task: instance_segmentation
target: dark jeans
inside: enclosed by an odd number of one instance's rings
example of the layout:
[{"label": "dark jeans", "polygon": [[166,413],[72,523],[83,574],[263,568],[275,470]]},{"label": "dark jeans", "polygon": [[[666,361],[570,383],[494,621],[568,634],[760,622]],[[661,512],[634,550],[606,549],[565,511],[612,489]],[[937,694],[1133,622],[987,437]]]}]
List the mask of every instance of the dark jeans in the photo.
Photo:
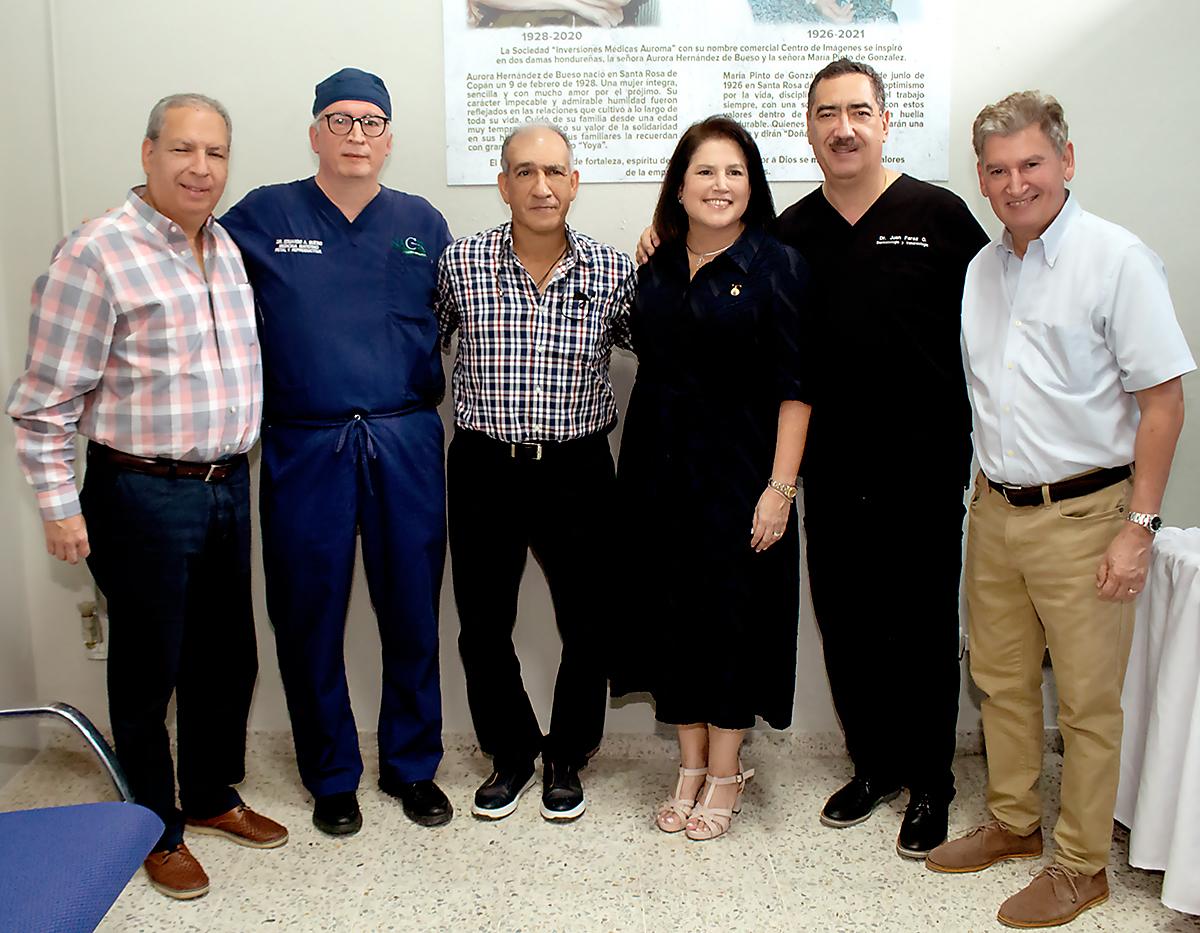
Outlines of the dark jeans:
[{"label": "dark jeans", "polygon": [[963,488],[955,481],[922,480],[905,488],[804,478],[806,550],[812,596],[832,695],[856,774],[951,798],[954,792],[953,766],[961,675],[958,648],[963,507]]},{"label": "dark jeans", "polygon": [[[157,813],[167,826],[157,848],[169,848],[182,841],[183,815],[203,819],[223,813],[242,802],[233,785],[243,780],[247,718],[258,667],[250,588],[249,470],[244,460],[223,483],[206,483],[199,479],[156,477],[124,470],[94,456],[90,458],[81,499],[91,547],[88,565],[108,602],[110,644],[107,673],[109,708],[117,756],[137,801]],[[175,778],[166,723],[167,708],[173,692],[176,697],[179,796],[182,812],[176,807]]]},{"label": "dark jeans", "polygon": [[[606,435],[598,434],[559,446],[547,445],[540,461],[525,453],[514,459],[506,446],[481,434],[458,430],[448,450],[449,538],[455,594],[461,628],[459,646],[465,670],[469,705],[481,749],[494,757],[498,767],[530,761],[541,751],[544,760],[583,766],[602,740],[607,684],[600,652],[606,596],[611,587],[613,568],[608,530],[613,519],[615,475]],[[549,735],[544,739],[524,685],[513,641],[519,587],[529,549],[541,564],[550,590],[562,643]]]}]

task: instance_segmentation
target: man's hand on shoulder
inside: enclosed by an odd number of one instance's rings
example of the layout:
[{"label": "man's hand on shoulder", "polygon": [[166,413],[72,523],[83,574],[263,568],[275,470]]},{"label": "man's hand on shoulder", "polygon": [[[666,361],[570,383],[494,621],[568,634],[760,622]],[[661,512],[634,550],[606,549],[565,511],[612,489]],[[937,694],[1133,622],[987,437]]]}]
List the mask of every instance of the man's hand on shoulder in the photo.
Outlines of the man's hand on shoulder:
[{"label": "man's hand on shoulder", "polygon": [[635,256],[636,261],[638,265],[645,264],[654,254],[656,249],[660,244],[660,240],[652,225],[644,229],[639,240]]},{"label": "man's hand on shoulder", "polygon": [[56,558],[74,565],[87,557],[90,553],[86,524],[82,515],[78,514],[64,519],[52,519],[44,521],[44,528],[47,552]]},{"label": "man's hand on shoulder", "polygon": [[1106,551],[1097,570],[1096,577],[1098,596],[1107,601],[1127,602],[1133,600],[1144,589],[1150,561],[1153,536],[1149,531],[1130,522],[1125,522],[1125,527],[1116,535]]}]

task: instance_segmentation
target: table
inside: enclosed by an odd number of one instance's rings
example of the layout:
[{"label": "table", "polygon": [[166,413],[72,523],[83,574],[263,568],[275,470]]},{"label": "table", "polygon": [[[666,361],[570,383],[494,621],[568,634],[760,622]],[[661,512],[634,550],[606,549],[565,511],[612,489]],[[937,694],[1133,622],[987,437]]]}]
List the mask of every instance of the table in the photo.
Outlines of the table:
[{"label": "table", "polygon": [[1138,602],[1136,625],[1122,700],[1125,717],[1120,781],[1115,818],[1130,829],[1129,862],[1133,867],[1164,871],[1162,902],[1172,909],[1200,915],[1200,529],[1165,528],[1156,536],[1147,585]]}]

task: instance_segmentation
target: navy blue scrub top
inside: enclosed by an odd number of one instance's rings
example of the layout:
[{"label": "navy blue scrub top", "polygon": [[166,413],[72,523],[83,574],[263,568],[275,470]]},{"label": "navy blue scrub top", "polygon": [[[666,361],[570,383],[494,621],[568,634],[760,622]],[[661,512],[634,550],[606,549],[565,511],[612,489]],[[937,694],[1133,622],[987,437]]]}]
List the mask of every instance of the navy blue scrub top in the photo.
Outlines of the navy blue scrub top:
[{"label": "navy blue scrub top", "polygon": [[351,223],[311,179],[263,187],[249,193],[220,219],[242,252],[256,299],[265,384],[265,417],[269,420],[340,420],[357,413],[380,415],[436,405],[445,391],[434,308],[437,262],[452,238],[445,220],[425,199],[384,187]]}]

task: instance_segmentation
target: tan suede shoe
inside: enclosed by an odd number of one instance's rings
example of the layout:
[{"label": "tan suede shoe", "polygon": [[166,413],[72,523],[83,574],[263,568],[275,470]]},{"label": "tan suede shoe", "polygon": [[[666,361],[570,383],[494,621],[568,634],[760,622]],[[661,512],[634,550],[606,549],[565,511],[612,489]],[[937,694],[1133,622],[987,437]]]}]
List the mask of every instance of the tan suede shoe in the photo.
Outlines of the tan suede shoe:
[{"label": "tan suede shoe", "polygon": [[240,845],[262,849],[279,847],[288,841],[288,833],[285,827],[269,818],[257,813],[244,805],[239,805],[231,810],[212,818],[201,820],[190,818],[186,820],[187,830],[198,833],[222,836]]},{"label": "tan suede shoe", "polygon": [[1005,901],[999,909],[997,919],[1007,926],[1019,928],[1036,928],[1062,925],[1073,920],[1082,912],[1107,900],[1110,895],[1105,868],[1091,876],[1083,875],[1065,866],[1053,864],[1038,872],[1028,886]]},{"label": "tan suede shoe", "polygon": [[175,899],[192,899],[206,894],[209,889],[209,880],[204,870],[183,843],[170,850],[153,852],[145,859],[143,866],[153,887],[165,895]]},{"label": "tan suede shoe", "polygon": [[1040,827],[1028,836],[1019,836],[998,821],[991,821],[971,830],[963,837],[943,843],[932,850],[926,858],[926,867],[932,870],[947,873],[963,873],[979,871],[1004,860],[1036,858],[1041,856],[1043,848],[1042,834]]}]

